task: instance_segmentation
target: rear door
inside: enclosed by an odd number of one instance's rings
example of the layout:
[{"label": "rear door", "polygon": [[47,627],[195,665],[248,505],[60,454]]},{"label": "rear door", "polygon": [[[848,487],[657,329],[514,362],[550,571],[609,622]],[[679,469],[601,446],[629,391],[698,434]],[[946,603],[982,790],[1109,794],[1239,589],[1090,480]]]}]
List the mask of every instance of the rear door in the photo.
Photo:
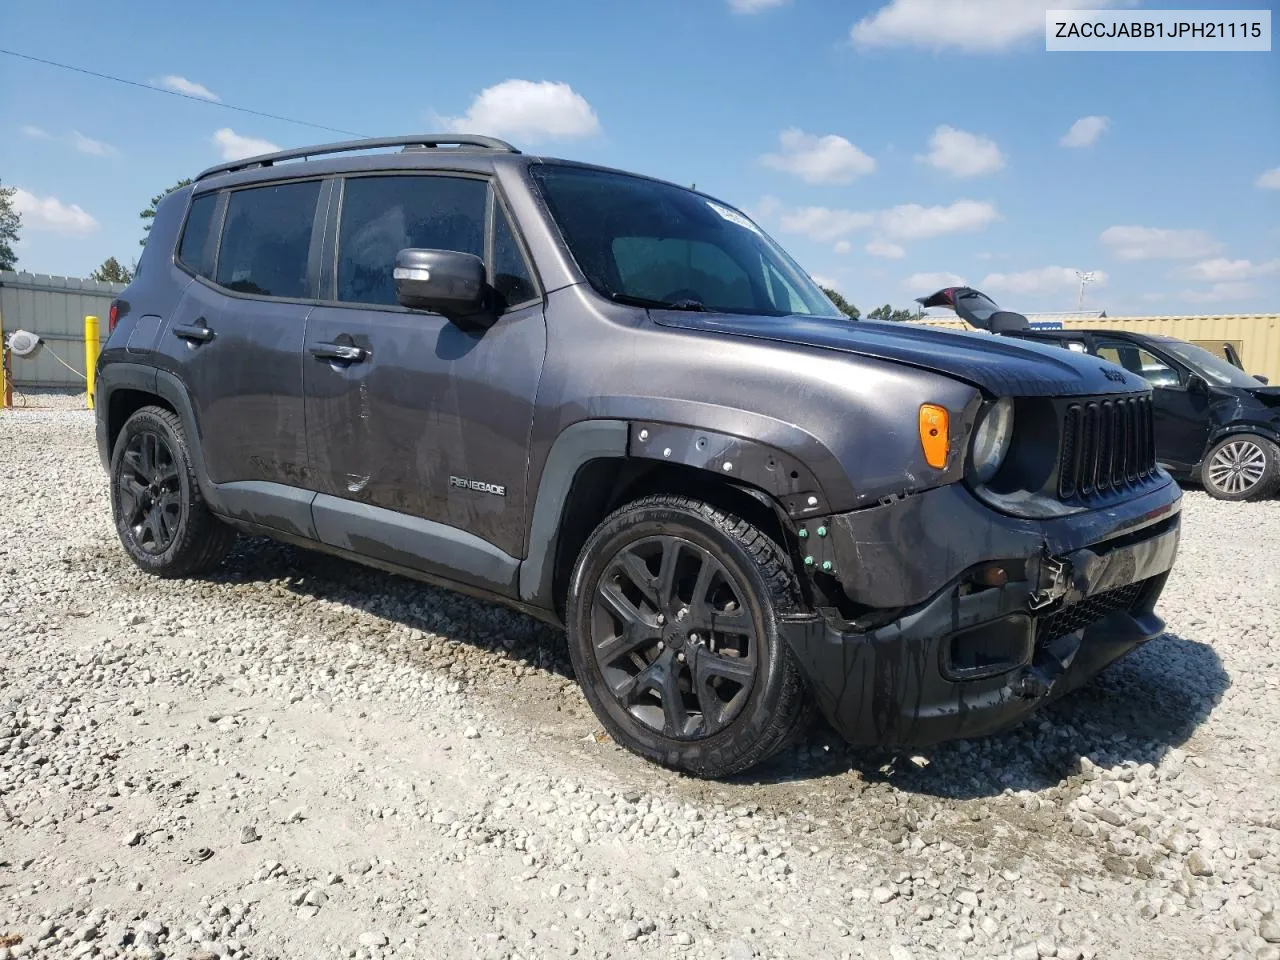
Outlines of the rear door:
[{"label": "rear door", "polygon": [[[535,396],[547,345],[541,296],[507,212],[487,177],[427,172],[348,176],[336,191],[331,230],[337,248],[326,254],[325,291],[332,302],[317,306],[308,319],[304,376],[310,479],[318,495],[313,508],[319,538],[332,545],[408,567],[507,593],[513,588],[516,564],[524,549],[528,447]],[[467,330],[436,314],[399,307],[392,275],[397,251],[410,247],[461,251],[483,257],[501,301],[499,319],[486,330]]]},{"label": "rear door", "polygon": [[[312,308],[319,258],[319,233],[322,180],[305,180],[202,195],[194,201],[179,249],[179,265],[194,276],[161,336],[161,347],[192,401],[201,451],[209,478],[219,486],[230,484],[223,497],[229,510],[236,513],[256,496],[253,520],[272,513],[261,509],[263,497],[290,496],[285,487],[304,487],[307,458],[303,395],[302,362],[306,317]],[[300,507],[300,522],[271,523],[296,532],[308,532],[311,523]]]}]

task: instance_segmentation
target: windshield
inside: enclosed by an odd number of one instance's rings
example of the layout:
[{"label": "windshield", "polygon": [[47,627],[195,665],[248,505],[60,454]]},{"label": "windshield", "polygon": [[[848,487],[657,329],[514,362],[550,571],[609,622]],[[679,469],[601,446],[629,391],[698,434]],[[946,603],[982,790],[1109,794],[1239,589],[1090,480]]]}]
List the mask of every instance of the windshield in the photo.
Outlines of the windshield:
[{"label": "windshield", "polygon": [[844,318],[815,283],[744,214],[688,190],[634,176],[590,169],[551,164],[534,166],[531,172],[578,266],[595,289],[613,300],[679,309],[776,316],[796,314]]},{"label": "windshield", "polygon": [[1221,357],[1193,344],[1181,341],[1162,341],[1160,345],[1165,350],[1203,376],[1210,382],[1220,385],[1237,387],[1256,388],[1262,385],[1259,381]]}]

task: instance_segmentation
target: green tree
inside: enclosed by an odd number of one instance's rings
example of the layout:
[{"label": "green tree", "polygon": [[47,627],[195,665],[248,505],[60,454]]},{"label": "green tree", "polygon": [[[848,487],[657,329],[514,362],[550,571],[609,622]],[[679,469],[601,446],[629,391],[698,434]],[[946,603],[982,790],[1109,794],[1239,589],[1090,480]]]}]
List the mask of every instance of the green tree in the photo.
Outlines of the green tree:
[{"label": "green tree", "polygon": [[14,187],[5,187],[0,181],[0,270],[13,270],[19,258],[13,249],[18,240],[21,223],[21,214],[14,208],[12,199],[16,191]]},{"label": "green tree", "polygon": [[183,178],[161,193],[150,199],[149,206],[140,213],[140,217],[144,220],[144,236],[140,241],[140,245],[145,246],[156,212],[156,207],[168,194],[194,182],[189,178]]},{"label": "green tree", "polygon": [[90,279],[101,282],[124,283],[130,283],[133,277],[133,271],[119,263],[115,257],[109,257],[95,270],[90,274]]},{"label": "green tree", "polygon": [[821,287],[823,292],[842,313],[852,320],[858,320],[860,317],[860,311],[856,306],[850,303],[837,291],[831,288]]},{"label": "green tree", "polygon": [[889,303],[870,311],[867,315],[867,319],[872,320],[895,322],[902,322],[921,319],[926,313],[923,309],[895,309]]}]

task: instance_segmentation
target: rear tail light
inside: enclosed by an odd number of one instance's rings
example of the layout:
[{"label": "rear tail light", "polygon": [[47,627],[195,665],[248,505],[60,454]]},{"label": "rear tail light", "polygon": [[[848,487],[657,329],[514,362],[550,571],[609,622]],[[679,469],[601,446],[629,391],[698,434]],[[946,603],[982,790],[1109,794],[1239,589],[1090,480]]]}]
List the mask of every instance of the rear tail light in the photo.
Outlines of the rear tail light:
[{"label": "rear tail light", "polygon": [[118,323],[119,315],[119,300],[113,300],[110,305],[108,316],[108,325],[109,333],[113,333]]}]

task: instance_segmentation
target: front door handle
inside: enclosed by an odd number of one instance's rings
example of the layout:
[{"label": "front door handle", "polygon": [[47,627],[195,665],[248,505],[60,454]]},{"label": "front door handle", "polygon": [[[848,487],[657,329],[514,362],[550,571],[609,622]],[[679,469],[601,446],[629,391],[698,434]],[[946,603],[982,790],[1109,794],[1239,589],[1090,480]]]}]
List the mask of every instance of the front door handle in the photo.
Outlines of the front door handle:
[{"label": "front door handle", "polygon": [[356,345],[327,342],[323,342],[314,345],[309,349],[313,356],[319,359],[344,363],[354,363],[361,362],[368,358],[369,351]]},{"label": "front door handle", "polygon": [[214,339],[214,331],[204,325],[203,319],[195,324],[176,324],[170,329],[175,336],[193,343],[204,343]]}]

